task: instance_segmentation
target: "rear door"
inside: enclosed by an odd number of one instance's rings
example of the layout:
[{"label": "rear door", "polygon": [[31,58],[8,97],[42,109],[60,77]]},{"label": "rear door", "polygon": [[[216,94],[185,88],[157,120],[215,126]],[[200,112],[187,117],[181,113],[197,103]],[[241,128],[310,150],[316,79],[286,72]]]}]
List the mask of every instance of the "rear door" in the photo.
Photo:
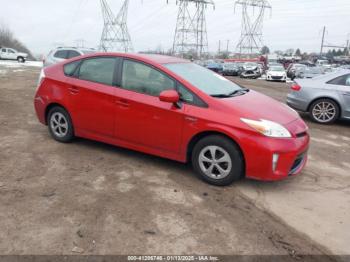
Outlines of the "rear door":
[{"label": "rear door", "polygon": [[336,78],[328,82],[327,84],[333,87],[338,93],[341,98],[342,102],[343,102],[341,106],[343,111],[342,113],[343,113],[342,117],[350,118],[350,74],[346,74],[344,75]]},{"label": "rear door", "polygon": [[115,57],[106,57],[95,57],[83,59],[74,73],[74,77],[69,78],[68,82],[69,86],[69,90],[71,113],[75,128],[81,132],[87,132],[91,135],[110,137],[114,136],[114,121],[115,105],[114,101],[115,83],[115,74],[119,59]]},{"label": "rear door", "polygon": [[6,48],[2,48],[1,51],[1,58],[4,59],[9,59],[8,53]]}]

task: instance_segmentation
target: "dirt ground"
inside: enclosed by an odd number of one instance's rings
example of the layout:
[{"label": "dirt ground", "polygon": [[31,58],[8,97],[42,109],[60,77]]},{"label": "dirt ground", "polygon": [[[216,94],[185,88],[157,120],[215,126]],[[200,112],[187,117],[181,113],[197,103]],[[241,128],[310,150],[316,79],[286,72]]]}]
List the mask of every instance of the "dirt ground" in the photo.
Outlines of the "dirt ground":
[{"label": "dirt ground", "polygon": [[[266,183],[244,180],[230,187],[220,188],[210,186],[197,179],[190,166],[92,141],[77,139],[71,144],[60,144],[51,139],[46,128],[37,121],[33,107],[33,98],[39,72],[38,67],[19,70],[0,68],[0,254],[34,254],[38,255],[67,254],[150,254],[205,254],[228,255],[232,254],[267,255],[276,254],[287,255],[290,260],[298,259],[306,254],[345,254],[350,240],[349,160],[350,124],[344,122],[328,127],[313,124],[306,118],[312,136],[311,159],[305,171],[298,177],[275,183]],[[244,80],[245,85],[283,101],[288,90],[285,84],[267,84],[263,81]]]}]

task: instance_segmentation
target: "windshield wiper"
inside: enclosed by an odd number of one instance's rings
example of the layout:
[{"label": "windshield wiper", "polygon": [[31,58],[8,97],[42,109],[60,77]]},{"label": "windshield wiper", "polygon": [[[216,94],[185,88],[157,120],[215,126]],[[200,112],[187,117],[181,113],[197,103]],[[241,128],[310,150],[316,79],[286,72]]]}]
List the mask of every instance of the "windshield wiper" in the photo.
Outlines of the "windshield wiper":
[{"label": "windshield wiper", "polygon": [[227,94],[216,94],[210,95],[213,97],[220,98],[224,98],[233,97],[238,95],[242,95],[245,94],[250,91],[250,90],[246,88],[241,88],[243,89],[234,90],[234,91]]},{"label": "windshield wiper", "polygon": [[243,89],[239,89],[232,92],[227,95],[230,96],[242,95],[250,91],[250,90],[246,88],[241,88]]}]

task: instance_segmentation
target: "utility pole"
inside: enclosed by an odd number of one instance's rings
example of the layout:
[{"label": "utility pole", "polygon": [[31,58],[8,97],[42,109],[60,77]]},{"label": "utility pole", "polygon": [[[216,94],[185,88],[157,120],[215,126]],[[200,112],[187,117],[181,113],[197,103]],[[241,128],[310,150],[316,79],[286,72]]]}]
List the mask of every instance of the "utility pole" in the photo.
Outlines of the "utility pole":
[{"label": "utility pole", "polygon": [[107,0],[100,0],[104,22],[104,26],[101,38],[100,45],[100,50],[107,52],[111,51],[132,52],[133,50],[132,43],[128,32],[127,25],[127,14],[128,10],[129,0],[125,0],[116,18],[108,5]]},{"label": "utility pole", "polygon": [[221,40],[219,40],[218,54],[222,53],[221,52]]},{"label": "utility pole", "polygon": [[229,44],[230,40],[227,40],[226,52],[229,53]]},{"label": "utility pole", "polygon": [[199,58],[202,58],[204,54],[208,52],[208,43],[206,25],[205,10],[208,4],[209,5],[215,6],[213,0],[176,0],[179,6],[175,33],[173,45],[173,54],[179,55],[183,57],[186,55],[190,55],[193,54]]},{"label": "utility pole", "polygon": [[240,6],[242,11],[242,21],[241,36],[238,44],[236,48],[241,56],[241,54],[252,55],[258,54],[260,50],[263,45],[263,33],[262,33],[264,17],[266,9],[273,9],[267,0],[236,0],[235,5],[236,10],[236,6]]},{"label": "utility pole", "polygon": [[324,25],[323,29],[322,38],[321,45],[320,56],[322,56],[323,52],[324,42],[325,36],[326,28]]}]

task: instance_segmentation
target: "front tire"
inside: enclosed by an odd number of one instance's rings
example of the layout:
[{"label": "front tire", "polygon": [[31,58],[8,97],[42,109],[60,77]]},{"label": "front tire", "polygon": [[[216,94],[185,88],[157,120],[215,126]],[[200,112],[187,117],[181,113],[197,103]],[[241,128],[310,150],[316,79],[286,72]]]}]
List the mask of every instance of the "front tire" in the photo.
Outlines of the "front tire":
[{"label": "front tire", "polygon": [[63,143],[68,143],[72,141],[74,137],[74,130],[71,119],[68,113],[64,108],[56,106],[49,110],[47,121],[50,134],[56,141]]},{"label": "front tire", "polygon": [[310,108],[309,112],[311,117],[313,121],[322,124],[331,124],[335,122],[339,117],[339,111],[340,113],[339,107],[336,102],[330,99],[320,99],[314,102],[313,102]]},{"label": "front tire", "polygon": [[244,161],[241,152],[235,143],[226,137],[218,135],[213,135],[201,139],[194,147],[192,155],[192,164],[194,169],[201,179],[212,185],[219,186],[225,186],[229,185],[243,177],[244,167]]}]

